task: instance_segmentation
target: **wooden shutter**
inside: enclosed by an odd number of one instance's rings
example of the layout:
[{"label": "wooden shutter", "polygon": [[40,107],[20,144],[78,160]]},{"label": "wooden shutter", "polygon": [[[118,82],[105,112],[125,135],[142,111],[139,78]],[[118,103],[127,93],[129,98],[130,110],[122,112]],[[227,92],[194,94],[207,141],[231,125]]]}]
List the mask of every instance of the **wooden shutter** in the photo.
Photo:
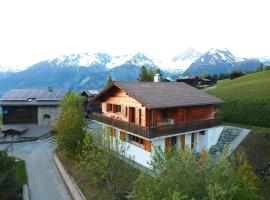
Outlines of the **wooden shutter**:
[{"label": "wooden shutter", "polygon": [[165,147],[167,150],[171,148],[171,138],[165,138]]},{"label": "wooden shutter", "polygon": [[125,135],[126,137],[125,132],[121,131],[120,131],[120,140],[125,141]]},{"label": "wooden shutter", "polygon": [[144,148],[146,151],[151,152],[151,141],[145,140],[144,141]]},{"label": "wooden shutter", "polygon": [[113,128],[112,132],[112,136],[115,137],[116,137],[116,129]]},{"label": "wooden shutter", "polygon": [[180,138],[180,142],[182,150],[183,149],[185,149],[185,135],[181,135]]}]

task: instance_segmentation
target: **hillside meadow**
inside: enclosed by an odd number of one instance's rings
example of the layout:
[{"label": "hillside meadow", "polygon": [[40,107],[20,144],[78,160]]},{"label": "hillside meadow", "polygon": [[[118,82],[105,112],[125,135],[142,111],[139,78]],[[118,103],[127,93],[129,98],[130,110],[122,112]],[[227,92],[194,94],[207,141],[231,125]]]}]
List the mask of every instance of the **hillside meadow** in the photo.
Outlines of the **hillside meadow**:
[{"label": "hillside meadow", "polygon": [[218,81],[217,88],[209,88],[205,90],[207,92],[215,96],[220,98],[225,101],[225,104],[219,108],[219,112],[223,117],[225,122],[234,123],[253,125],[265,127],[270,127],[270,70],[249,74],[245,76],[232,80],[227,79]]}]

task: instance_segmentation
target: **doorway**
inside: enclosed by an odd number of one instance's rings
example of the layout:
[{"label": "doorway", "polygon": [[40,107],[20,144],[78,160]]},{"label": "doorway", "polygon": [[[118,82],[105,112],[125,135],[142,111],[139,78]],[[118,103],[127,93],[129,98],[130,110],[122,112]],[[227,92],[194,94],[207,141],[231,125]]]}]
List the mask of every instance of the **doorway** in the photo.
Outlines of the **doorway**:
[{"label": "doorway", "polygon": [[133,107],[129,107],[129,122],[131,123],[135,123],[135,108]]}]

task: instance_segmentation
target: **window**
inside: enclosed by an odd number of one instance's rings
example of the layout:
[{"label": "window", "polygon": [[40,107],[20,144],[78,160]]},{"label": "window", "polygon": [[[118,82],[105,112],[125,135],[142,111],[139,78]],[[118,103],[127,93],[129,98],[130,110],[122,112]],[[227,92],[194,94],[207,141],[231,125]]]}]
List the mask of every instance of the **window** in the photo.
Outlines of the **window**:
[{"label": "window", "polygon": [[112,112],[112,104],[107,104],[107,112]]},{"label": "window", "polygon": [[121,105],[113,105],[114,107],[113,112],[116,113],[121,113]]},{"label": "window", "polygon": [[50,119],[51,118],[49,114],[45,114],[43,115],[44,119]]},{"label": "window", "polygon": [[129,141],[137,145],[144,147],[144,139],[141,138],[133,135],[129,135]]},{"label": "window", "polygon": [[200,136],[201,135],[205,135],[205,130],[201,131],[199,131]]},{"label": "window", "polygon": [[161,118],[167,118],[167,110],[166,109],[162,109],[161,112]]},{"label": "window", "polygon": [[141,114],[142,115],[141,109],[139,109],[139,125],[141,125],[141,120],[142,122],[141,118]]}]

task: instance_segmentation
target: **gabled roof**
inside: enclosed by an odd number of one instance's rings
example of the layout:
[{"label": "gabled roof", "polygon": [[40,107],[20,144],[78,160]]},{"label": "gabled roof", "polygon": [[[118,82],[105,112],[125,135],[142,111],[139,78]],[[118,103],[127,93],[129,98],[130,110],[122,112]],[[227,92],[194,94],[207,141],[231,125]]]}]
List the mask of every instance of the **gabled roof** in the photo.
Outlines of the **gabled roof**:
[{"label": "gabled roof", "polygon": [[222,100],[197,89],[182,82],[114,82],[102,90],[99,94],[95,96],[95,100],[101,99],[105,93],[111,89],[111,88],[116,87],[126,92],[130,96],[138,101],[146,107],[151,109],[156,108],[183,107],[187,106],[206,105],[215,105],[224,103]]},{"label": "gabled roof", "polygon": [[0,101],[0,105],[58,105],[60,100],[68,93],[68,90],[64,89],[55,89],[50,88],[46,89],[13,89],[8,92],[1,97]]},{"label": "gabled roof", "polygon": [[89,96],[93,96],[98,94],[100,92],[97,90],[83,90],[82,93],[84,93],[84,92]]}]

